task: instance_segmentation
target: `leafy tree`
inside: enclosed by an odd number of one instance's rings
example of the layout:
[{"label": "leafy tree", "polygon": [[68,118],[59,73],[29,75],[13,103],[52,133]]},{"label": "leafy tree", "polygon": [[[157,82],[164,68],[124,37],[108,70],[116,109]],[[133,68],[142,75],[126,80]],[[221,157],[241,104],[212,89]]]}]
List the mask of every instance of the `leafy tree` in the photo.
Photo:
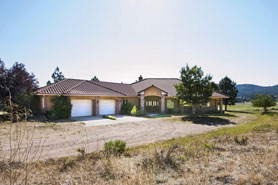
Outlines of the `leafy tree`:
[{"label": "leafy tree", "polygon": [[96,76],[94,76],[91,80],[91,81],[95,81],[99,82],[100,81],[98,77]]},{"label": "leafy tree", "polygon": [[50,80],[48,80],[46,84],[47,86],[52,84]]},{"label": "leafy tree", "polygon": [[252,105],[255,107],[263,107],[264,109],[265,114],[267,112],[267,108],[270,107],[274,106],[276,105],[276,101],[269,95],[256,95],[256,97],[253,101],[252,99]]},{"label": "leafy tree", "polygon": [[214,90],[214,92],[219,92],[219,88],[218,84],[214,83],[216,82],[211,82],[212,87]]},{"label": "leafy tree", "polygon": [[2,99],[7,96],[9,95],[9,90],[12,98],[25,94],[31,93],[32,92],[38,88],[38,82],[33,73],[30,74],[26,69],[24,64],[16,62],[10,69],[5,68],[4,62],[0,60],[0,74],[1,72],[0,81],[0,98]]},{"label": "leafy tree", "polygon": [[[64,75],[63,75],[58,66],[57,66],[55,70],[52,75],[52,80],[53,78],[54,83],[56,83],[65,79]],[[49,81],[51,80],[47,81],[47,85],[51,85],[51,81]]]},{"label": "leafy tree", "polygon": [[6,80],[7,76],[6,72],[7,74],[7,68],[6,70],[4,62],[0,59],[0,93],[1,99],[6,95],[7,91]]},{"label": "leafy tree", "polygon": [[211,82],[212,77],[209,75],[205,76],[203,72],[200,67],[196,66],[196,65],[191,68],[187,65],[186,67],[182,67],[181,72],[180,70],[181,76],[181,80],[182,82],[176,85],[175,86],[177,92],[176,97],[178,100],[184,103],[188,104],[192,106],[192,113],[195,114],[196,108],[197,106],[201,106],[207,104],[208,101],[213,92],[213,88]]},{"label": "leafy tree", "polygon": [[236,83],[226,76],[222,79],[220,80],[219,85],[219,89],[220,93],[224,94],[230,97],[228,98],[223,100],[223,104],[225,105],[225,111],[227,111],[227,105],[234,105],[236,103],[236,99],[238,92],[238,90],[236,86]]}]

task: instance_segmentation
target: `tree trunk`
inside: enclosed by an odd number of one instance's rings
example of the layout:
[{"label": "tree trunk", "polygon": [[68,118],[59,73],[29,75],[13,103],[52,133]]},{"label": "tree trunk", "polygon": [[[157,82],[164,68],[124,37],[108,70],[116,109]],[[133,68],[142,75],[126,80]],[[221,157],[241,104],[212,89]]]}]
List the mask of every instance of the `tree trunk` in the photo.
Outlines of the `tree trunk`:
[{"label": "tree trunk", "polygon": [[267,113],[267,107],[264,107],[264,113]]},{"label": "tree trunk", "polygon": [[225,111],[227,111],[227,104],[225,104]]},{"label": "tree trunk", "polygon": [[195,114],[196,112],[196,108],[193,104],[192,109],[192,114]]}]

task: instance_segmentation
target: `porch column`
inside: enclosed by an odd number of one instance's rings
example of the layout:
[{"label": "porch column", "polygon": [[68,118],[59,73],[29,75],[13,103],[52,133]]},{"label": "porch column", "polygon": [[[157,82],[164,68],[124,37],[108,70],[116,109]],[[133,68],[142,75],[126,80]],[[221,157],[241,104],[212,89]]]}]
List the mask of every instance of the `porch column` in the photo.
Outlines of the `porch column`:
[{"label": "porch column", "polygon": [[121,98],[119,97],[116,101],[116,114],[120,114],[121,106]]},{"label": "porch column", "polygon": [[95,102],[95,115],[98,116],[99,116],[99,97],[96,97]]},{"label": "porch column", "polygon": [[162,93],[161,98],[161,114],[164,114],[165,112],[165,95],[166,94]]},{"label": "porch column", "polygon": [[140,110],[144,111],[144,92],[141,92],[140,95]]},{"label": "porch column", "polygon": [[222,115],[223,111],[223,101],[224,100],[220,99],[220,112]]},{"label": "porch column", "polygon": [[44,94],[42,97],[42,111],[44,112],[46,109],[46,99]]},{"label": "porch column", "polygon": [[184,105],[185,104],[181,103],[180,104],[181,113],[184,114]]}]

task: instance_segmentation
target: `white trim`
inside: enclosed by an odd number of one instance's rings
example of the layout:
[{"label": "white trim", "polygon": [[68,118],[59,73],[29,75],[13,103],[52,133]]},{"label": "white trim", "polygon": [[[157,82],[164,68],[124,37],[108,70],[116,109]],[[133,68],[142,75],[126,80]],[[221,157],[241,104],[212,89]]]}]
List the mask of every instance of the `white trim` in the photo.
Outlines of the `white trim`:
[{"label": "white trim", "polygon": [[144,95],[144,91],[143,91],[138,94],[143,95]]}]

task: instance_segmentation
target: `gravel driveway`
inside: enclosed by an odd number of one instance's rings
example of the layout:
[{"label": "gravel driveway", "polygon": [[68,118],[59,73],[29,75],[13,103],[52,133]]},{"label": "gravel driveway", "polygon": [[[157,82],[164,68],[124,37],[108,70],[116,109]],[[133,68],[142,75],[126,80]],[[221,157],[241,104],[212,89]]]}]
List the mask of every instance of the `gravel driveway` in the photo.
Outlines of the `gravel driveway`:
[{"label": "gravel driveway", "polygon": [[[148,120],[126,123],[121,123],[113,125],[107,125],[92,127],[86,127],[78,122],[68,123],[60,123],[50,127],[43,126],[44,123],[37,123],[33,140],[35,148],[37,146],[41,138],[45,138],[41,159],[53,158],[66,156],[77,155],[76,149],[81,147],[85,148],[86,152],[92,152],[100,150],[103,148],[104,143],[110,140],[120,139],[126,142],[128,146],[132,146],[150,143],[158,141],[170,139],[174,137],[186,136],[187,135],[203,133],[215,129],[222,127],[221,125],[215,126],[204,125],[181,122],[168,122],[162,119],[146,119]],[[2,132],[0,138],[5,153],[8,154],[9,146],[8,142],[5,142],[8,133],[2,133],[5,129],[1,128]]]}]

